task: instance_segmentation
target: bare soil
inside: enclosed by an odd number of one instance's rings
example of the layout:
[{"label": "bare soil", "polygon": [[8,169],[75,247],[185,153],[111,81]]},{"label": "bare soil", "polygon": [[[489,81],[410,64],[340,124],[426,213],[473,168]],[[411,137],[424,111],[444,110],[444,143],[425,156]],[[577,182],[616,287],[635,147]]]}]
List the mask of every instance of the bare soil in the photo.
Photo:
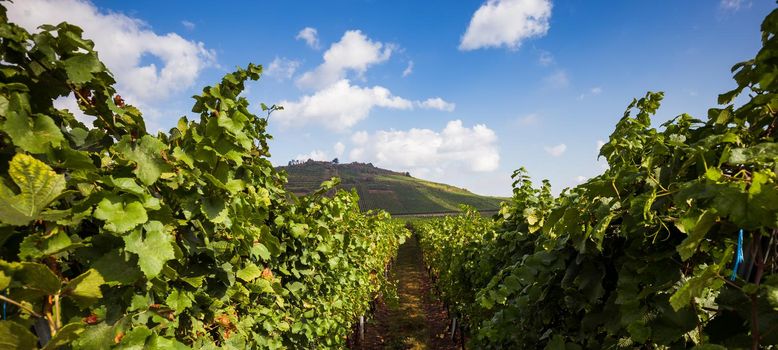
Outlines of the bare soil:
[{"label": "bare soil", "polygon": [[[378,300],[374,314],[366,321],[364,342],[355,344],[352,349],[436,349],[449,350],[460,349],[462,346],[452,341],[450,337],[450,330],[451,322],[448,318],[443,304],[433,293],[431,282],[423,264],[421,252],[417,242],[414,238],[410,238],[407,242],[400,247],[396,261],[390,273],[389,278],[397,282],[397,300]],[[355,340],[359,335],[354,335]]]}]

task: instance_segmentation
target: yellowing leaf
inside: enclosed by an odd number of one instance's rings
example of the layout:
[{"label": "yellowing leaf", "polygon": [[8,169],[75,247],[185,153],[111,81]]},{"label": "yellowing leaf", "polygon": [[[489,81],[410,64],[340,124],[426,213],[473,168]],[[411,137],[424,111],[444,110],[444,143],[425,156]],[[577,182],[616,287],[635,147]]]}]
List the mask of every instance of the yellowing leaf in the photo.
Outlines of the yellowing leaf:
[{"label": "yellowing leaf", "polygon": [[250,263],[245,267],[237,272],[236,276],[242,280],[249,282],[261,276],[262,276],[262,270],[254,264]]},{"label": "yellowing leaf", "polygon": [[75,301],[80,307],[85,308],[90,306],[102,297],[102,293],[99,287],[106,283],[100,273],[94,269],[90,269],[72,280],[67,284],[63,291],[63,293]]},{"label": "yellowing leaf", "polygon": [[9,164],[9,174],[14,182],[20,188],[20,193],[16,194],[4,184],[0,183],[0,221],[12,225],[22,226],[38,218],[42,210],[46,208],[65,188],[65,180],[64,176],[56,173],[47,165],[31,156],[24,154],[16,154]]}]

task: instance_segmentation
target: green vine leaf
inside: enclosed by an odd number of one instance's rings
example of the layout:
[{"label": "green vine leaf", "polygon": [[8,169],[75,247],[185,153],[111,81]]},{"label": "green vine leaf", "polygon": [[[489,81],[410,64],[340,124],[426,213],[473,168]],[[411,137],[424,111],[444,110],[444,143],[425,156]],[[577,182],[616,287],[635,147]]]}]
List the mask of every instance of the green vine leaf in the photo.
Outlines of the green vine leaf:
[{"label": "green vine leaf", "polygon": [[64,137],[62,133],[51,117],[43,114],[33,114],[31,113],[27,94],[19,93],[13,93],[10,97],[8,109],[5,121],[0,128],[10,136],[14,144],[26,151],[35,154],[40,154],[45,153],[52,147],[57,147],[64,141]]},{"label": "green vine leaf", "polygon": [[223,198],[215,197],[208,197],[202,202],[201,207],[202,213],[211,221],[215,223],[220,223],[224,222],[227,217],[228,209],[226,203]]},{"label": "green vine leaf", "polygon": [[117,233],[124,233],[148,221],[146,210],[141,202],[135,201],[125,202],[124,198],[112,196],[101,200],[94,211],[94,217],[101,220],[105,221],[104,228],[109,231]]},{"label": "green vine leaf", "polygon": [[153,333],[148,341],[146,349],[153,350],[189,350],[190,348],[175,339],[166,338]]},{"label": "green vine leaf", "polygon": [[162,157],[162,152],[168,148],[163,142],[149,135],[144,135],[137,144],[134,145],[129,136],[124,136],[121,140],[115,147],[117,152],[123,155],[126,159],[135,163],[137,168],[133,171],[145,185],[151,185],[158,180],[162,173],[170,170],[171,168]]},{"label": "green vine leaf", "polygon": [[0,349],[33,349],[37,348],[37,337],[30,332],[27,328],[15,322],[2,320],[0,323]]},{"label": "green vine leaf", "polygon": [[[61,282],[57,276],[45,265],[37,263],[27,262],[21,263],[11,263],[11,268],[14,272],[14,280],[22,283],[26,289],[34,290],[46,295],[53,295],[58,293],[61,286]],[[0,261],[0,265],[2,265],[2,261]]]},{"label": "green vine leaf", "polygon": [[0,272],[0,290],[5,290],[10,285],[11,281],[11,277],[5,274],[5,272],[1,271]]},{"label": "green vine leaf", "polygon": [[125,244],[125,249],[138,255],[138,264],[141,270],[148,279],[156,277],[161,271],[166,262],[175,258],[175,253],[172,244],[172,236],[166,232],[162,223],[158,221],[152,221],[143,226],[143,230],[135,230],[129,234],[123,237]]},{"label": "green vine leaf", "polygon": [[65,176],[56,173],[44,163],[26,154],[16,154],[9,164],[9,174],[13,181],[20,190],[18,194],[4,184],[0,182],[0,221],[12,225],[20,226],[25,225],[38,218],[42,210],[46,208],[50,203],[60,195],[65,188]]},{"label": "green vine leaf", "polygon": [[92,266],[102,275],[107,285],[130,285],[142,277],[142,273],[138,267],[137,260],[132,254],[124,252],[118,249],[114,249],[96,260]]},{"label": "green vine leaf", "polygon": [[246,282],[250,282],[257,278],[259,278],[262,274],[262,270],[254,264],[252,263],[235,273],[237,277]]},{"label": "green vine leaf", "polygon": [[119,348],[123,350],[143,350],[147,349],[146,344],[146,340],[152,335],[152,331],[145,326],[136,326],[125,335],[121,340]]},{"label": "green vine leaf", "polygon": [[20,246],[19,256],[21,259],[36,258],[41,258],[59,253],[63,251],[74,249],[80,247],[86,246],[84,243],[74,243],[65,231],[56,230],[47,235],[39,234],[33,234],[25,237]]},{"label": "green vine leaf", "polygon": [[87,308],[103,297],[100,287],[106,283],[102,275],[96,269],[91,269],[72,280],[66,285],[62,292],[65,296],[66,295],[72,299],[82,308]]},{"label": "green vine leaf", "polygon": [[66,325],[59,329],[55,335],[49,341],[42,350],[52,350],[59,349],[70,344],[75,340],[83,333],[85,329],[85,325],[81,322],[74,322]]},{"label": "green vine leaf", "polygon": [[114,327],[101,322],[96,325],[87,327],[86,327],[77,340],[73,341],[72,346],[75,349],[90,350],[102,350],[111,348],[114,343],[115,332]]},{"label": "green vine leaf", "polygon": [[64,67],[70,81],[75,84],[83,84],[93,79],[93,73],[99,72],[103,67],[102,63],[98,60],[96,56],[92,54],[77,54],[63,61]]},{"label": "green vine leaf", "polygon": [[175,290],[169,294],[165,301],[166,304],[178,313],[180,313],[184,311],[188,308],[192,307],[194,301],[191,293],[185,291],[179,290]]},{"label": "green vine leaf", "polygon": [[716,222],[718,218],[712,211],[707,210],[697,215],[686,216],[681,218],[676,224],[676,225],[680,231],[686,233],[688,236],[676,248],[683,261],[687,260],[697,251],[697,247],[711,228]]}]

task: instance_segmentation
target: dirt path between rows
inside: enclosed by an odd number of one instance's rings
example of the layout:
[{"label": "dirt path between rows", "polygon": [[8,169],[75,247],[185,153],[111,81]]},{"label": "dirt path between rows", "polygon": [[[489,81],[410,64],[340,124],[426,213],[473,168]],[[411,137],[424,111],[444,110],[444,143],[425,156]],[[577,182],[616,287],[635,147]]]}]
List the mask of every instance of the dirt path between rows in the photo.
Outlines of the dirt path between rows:
[{"label": "dirt path between rows", "polygon": [[407,242],[400,247],[396,261],[390,273],[390,279],[397,281],[398,300],[393,301],[379,302],[374,316],[366,321],[364,343],[354,349],[435,349],[452,350],[461,348],[450,340],[448,329],[450,325],[443,305],[432,292],[431,284],[423,264],[421,252],[417,242],[414,238],[409,238]]}]

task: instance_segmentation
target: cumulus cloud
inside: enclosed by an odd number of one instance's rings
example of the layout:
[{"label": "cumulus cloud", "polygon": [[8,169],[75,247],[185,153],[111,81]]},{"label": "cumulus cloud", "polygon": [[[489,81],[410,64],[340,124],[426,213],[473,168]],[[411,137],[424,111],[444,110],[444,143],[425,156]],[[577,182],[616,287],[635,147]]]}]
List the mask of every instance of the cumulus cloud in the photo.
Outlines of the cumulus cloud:
[{"label": "cumulus cloud", "polygon": [[185,20],[181,21],[181,23],[186,29],[190,30],[194,30],[196,26],[195,23],[192,22],[187,20]]},{"label": "cumulus cloud", "polygon": [[[374,108],[385,108],[401,110],[410,110],[417,108],[450,111],[455,110],[455,104],[438,97],[429,98],[422,101],[408,99],[392,94],[390,90],[381,86],[364,87],[353,84],[347,75],[354,72],[357,78],[363,78],[364,74],[371,66],[388,60],[396,49],[396,45],[384,43],[372,40],[358,30],[351,30],[345,32],[339,41],[332,44],[323,55],[323,62],[317,67],[300,75],[296,81],[298,87],[314,90],[296,100],[284,100],[279,102],[285,109],[277,113],[282,127],[298,127],[310,124],[320,124],[332,130],[345,131],[367,117]],[[413,62],[409,61],[403,75],[410,74],[413,68]],[[286,76],[291,76],[294,72],[289,72]]]},{"label": "cumulus cloud", "polygon": [[264,71],[267,76],[275,78],[280,81],[284,80],[291,79],[294,74],[300,65],[300,61],[288,59],[284,57],[282,58],[276,57],[267,67]]},{"label": "cumulus cloud", "polygon": [[300,30],[295,38],[297,40],[304,40],[308,46],[315,49],[319,49],[319,42],[318,33],[317,29],[310,27],[306,27]]},{"label": "cumulus cloud", "polygon": [[413,71],[414,66],[414,62],[413,61],[409,61],[407,66],[402,73],[402,77],[404,78],[410,75]]},{"label": "cumulus cloud", "polygon": [[386,88],[379,86],[368,88],[351,85],[349,80],[343,79],[311,95],[306,95],[295,101],[282,101],[278,103],[285,109],[277,112],[277,119],[284,126],[300,126],[310,123],[318,123],[332,130],[344,130],[349,128],[367,117],[372,109],[377,107],[395,109],[413,109],[413,102],[394,95]]},{"label": "cumulus cloud", "polygon": [[550,0],[487,0],[473,15],[466,31],[462,38],[459,46],[459,50],[472,50],[491,47],[506,47],[510,49],[518,49],[525,39],[544,36],[550,28],[549,21],[551,14],[552,5]]},{"label": "cumulus cloud", "polygon": [[[182,91],[193,85],[202,70],[215,62],[215,52],[205,48],[204,43],[187,40],[175,33],[159,34],[153,31],[149,25],[138,19],[114,12],[102,12],[95,6],[86,0],[25,0],[6,4],[10,21],[14,22],[31,31],[36,31],[41,24],[55,24],[65,21],[78,25],[84,29],[84,36],[93,40],[100,57],[116,77],[118,90],[128,102],[142,106],[163,100],[173,93]],[[159,63],[143,63],[144,56],[152,56]]]},{"label": "cumulus cloud", "polygon": [[464,126],[461,120],[454,120],[447,123],[443,130],[420,129],[377,131],[371,137],[364,131],[356,133],[351,137],[354,147],[350,153],[350,160],[355,161],[371,161],[384,168],[409,171],[420,176],[466,171],[481,172],[491,172],[498,168],[500,158],[496,134],[485,125],[479,124],[469,128]]},{"label": "cumulus cloud", "polygon": [[334,152],[337,157],[339,157],[343,155],[345,150],[345,145],[341,142],[336,142],[333,147]]},{"label": "cumulus cloud", "polygon": [[314,150],[307,154],[299,154],[293,158],[296,160],[301,161],[306,161],[309,159],[316,161],[327,161],[332,160],[328,157],[327,153],[321,150]]},{"label": "cumulus cloud", "polygon": [[348,72],[354,72],[360,78],[371,65],[383,62],[389,59],[396,46],[371,40],[359,30],[351,30],[344,33],[343,37],[337,42],[331,45],[329,49],[323,55],[324,62],[316,68],[303,74],[297,81],[298,87],[320,89],[345,78]]},{"label": "cumulus cloud", "polygon": [[365,131],[358,131],[353,134],[351,138],[352,142],[357,145],[362,145],[368,142],[369,138],[369,134]]},{"label": "cumulus cloud", "polygon": [[443,111],[450,112],[454,111],[455,107],[456,107],[455,103],[448,102],[439,97],[429,98],[426,100],[417,102],[417,105],[425,109],[435,109]]},{"label": "cumulus cloud", "polygon": [[564,70],[559,70],[544,78],[543,82],[546,87],[549,88],[559,89],[567,87],[570,85],[569,78],[567,74]]},{"label": "cumulus cloud", "polygon": [[564,154],[566,150],[567,146],[564,144],[557,144],[559,145],[543,147],[545,148],[543,149],[550,155],[554,157],[558,157]]}]

